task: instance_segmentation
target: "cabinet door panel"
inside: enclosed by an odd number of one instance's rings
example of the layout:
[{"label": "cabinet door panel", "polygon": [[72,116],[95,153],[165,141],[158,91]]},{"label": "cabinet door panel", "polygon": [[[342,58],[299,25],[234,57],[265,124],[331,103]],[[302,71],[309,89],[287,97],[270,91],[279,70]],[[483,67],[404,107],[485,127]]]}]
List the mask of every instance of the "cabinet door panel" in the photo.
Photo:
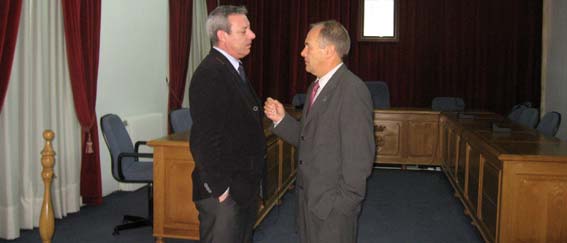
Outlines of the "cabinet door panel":
[{"label": "cabinet door panel", "polygon": [[383,162],[382,159],[378,160],[379,163],[384,162],[392,162],[388,159],[401,159],[402,155],[401,146],[401,141],[402,121],[376,121],[375,124],[375,133],[377,156],[379,156],[386,159]]},{"label": "cabinet door panel", "polygon": [[457,178],[456,170],[457,168],[457,158],[458,160],[457,154],[459,141],[460,141],[453,127],[449,126],[447,132],[447,149],[446,153],[448,166],[449,170],[449,174],[452,175],[453,178]]},{"label": "cabinet door panel", "polygon": [[447,124],[442,124],[441,126],[440,124],[441,129],[440,134],[440,143],[441,149],[439,150],[440,152],[440,159],[444,169],[449,171],[450,166],[449,159],[447,151],[448,151],[449,132]]},{"label": "cabinet door panel", "polygon": [[278,165],[279,157],[279,147],[275,136],[268,138],[267,143],[266,166],[266,175],[264,178],[263,187],[263,197],[265,201],[265,205],[266,204],[270,203],[267,201],[273,198],[278,189],[278,181],[279,169]]},{"label": "cabinet door panel", "polygon": [[459,135],[458,137],[457,135],[457,143],[458,145],[456,149],[457,150],[456,155],[456,169],[457,181],[460,188],[465,189],[465,183],[466,175],[468,167],[467,162],[468,157],[467,156],[467,145],[465,140]]},{"label": "cabinet door panel", "polygon": [[497,227],[496,228],[497,220],[497,211],[498,199],[501,177],[501,170],[493,165],[497,164],[489,159],[488,158],[484,164],[483,172],[482,191],[481,213],[480,213],[482,221],[488,229],[492,238],[496,235]]},{"label": "cabinet door panel", "polygon": [[[164,202],[165,205],[164,210],[165,221],[171,223],[179,225],[190,225],[195,223],[193,222],[198,222],[198,217],[195,205],[192,202],[193,189],[192,181],[188,175],[191,175],[194,169],[194,164],[181,160],[169,160],[165,168],[165,172],[168,176],[164,178],[164,187],[165,191],[164,195],[168,198]],[[188,201],[192,203],[187,203],[190,206],[182,207],[175,206],[180,202],[185,202]]]},{"label": "cabinet door panel", "polygon": [[427,163],[433,163],[437,149],[438,141],[438,128],[439,130],[438,122],[426,121],[421,121],[417,120],[415,121],[408,121],[408,153],[407,155],[409,160],[418,162]]},{"label": "cabinet door panel", "polygon": [[296,159],[295,158],[295,154],[293,146],[287,143],[283,143],[283,154],[282,177],[284,181],[284,184],[286,179],[291,177],[291,175],[293,172],[295,167],[295,163]]},{"label": "cabinet door panel", "polygon": [[479,181],[479,170],[480,160],[481,156],[479,151],[473,147],[467,144],[468,149],[469,147],[468,162],[468,174],[465,176],[468,176],[466,184],[468,200],[471,205],[472,214],[476,214],[477,212]]}]

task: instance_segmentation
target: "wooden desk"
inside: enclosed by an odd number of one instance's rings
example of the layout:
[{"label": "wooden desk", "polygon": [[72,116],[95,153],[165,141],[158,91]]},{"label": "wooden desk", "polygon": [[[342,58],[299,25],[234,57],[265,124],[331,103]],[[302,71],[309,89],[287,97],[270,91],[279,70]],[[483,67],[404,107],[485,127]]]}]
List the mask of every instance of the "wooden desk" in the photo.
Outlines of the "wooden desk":
[{"label": "wooden desk", "polygon": [[434,111],[427,109],[379,109],[374,111],[374,119],[376,146],[377,155],[374,163],[388,164],[413,165],[430,165],[441,166],[439,155],[440,151],[439,142],[439,122],[440,112]]},{"label": "wooden desk", "polygon": [[[455,114],[442,114],[440,122],[441,156],[443,169],[465,207],[466,213],[473,219],[473,223],[487,242],[567,242],[567,144],[555,138],[546,137],[534,130],[515,124],[499,115],[491,113],[471,113],[474,119],[461,119]],[[511,129],[507,132],[499,132],[493,131],[492,125]]]},{"label": "wooden desk", "polygon": [[[191,175],[195,166],[194,160],[189,149],[189,132],[184,132],[149,141],[148,145],[154,147],[154,180],[153,185],[154,215],[153,233],[157,243],[162,243],[167,238],[174,238],[199,240],[199,229],[198,212],[192,198],[192,182]],[[274,135],[268,129],[264,129],[267,141],[266,176],[263,182],[263,204],[258,213],[258,217],[254,227],[258,225],[285,193],[295,179],[296,168],[295,153],[293,147]],[[265,121],[264,127],[270,126],[269,122]]]},{"label": "wooden desk", "polygon": [[[376,162],[390,164],[441,165],[444,171],[455,190],[455,195],[460,198],[474,224],[487,242],[567,242],[567,144],[555,138],[546,137],[534,130],[517,125],[497,114],[484,112],[468,113],[469,118],[461,117],[454,113],[443,113],[431,111],[427,109],[402,109],[395,108],[374,111],[377,152]],[[493,132],[493,123],[500,127],[509,128],[510,132]]]},{"label": "wooden desk", "polygon": [[[460,119],[456,114],[435,112],[425,109],[387,109],[374,111],[377,152],[376,162],[401,164],[440,165],[455,189],[455,195],[459,197],[484,239],[488,242],[567,242],[567,144],[556,139],[546,137],[533,130],[513,124],[501,116],[493,113],[470,113],[475,119]],[[195,164],[190,154],[187,140],[188,134],[176,134],[148,142],[154,149],[154,234],[157,242],[163,242],[163,237],[172,238],[198,239],[198,225],[197,212],[192,201],[192,186],[190,176]],[[295,160],[294,149],[266,130],[265,133],[268,145],[267,162],[267,175],[264,186],[265,207],[260,210],[256,226],[286,191],[295,178]],[[492,132],[492,123],[512,129],[507,133]]]}]

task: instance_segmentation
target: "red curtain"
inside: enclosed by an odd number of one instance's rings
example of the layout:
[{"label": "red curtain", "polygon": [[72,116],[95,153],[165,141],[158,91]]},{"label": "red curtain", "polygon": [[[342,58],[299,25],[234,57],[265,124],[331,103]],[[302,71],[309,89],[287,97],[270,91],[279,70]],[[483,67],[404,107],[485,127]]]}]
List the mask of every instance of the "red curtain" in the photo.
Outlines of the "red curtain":
[{"label": "red curtain", "polygon": [[99,60],[101,0],[62,0],[65,33],[68,61],[74,101],[76,112],[80,123],[82,127],[82,138],[81,185],[81,195],[85,204],[97,205],[102,203],[102,191],[99,152],[98,131],[97,120],[95,111],[97,91],[97,81]]},{"label": "red curtain", "polygon": [[352,43],[350,53],[345,62],[351,70],[364,80],[381,80],[388,83],[391,94],[391,105],[397,107],[428,107],[435,96],[459,96],[464,98],[468,108],[505,112],[515,104],[526,100],[539,105],[541,85],[541,55],[542,1],[526,0],[503,0],[499,1],[483,0],[474,1],[462,0],[399,0],[399,43],[357,42],[359,27],[359,1],[329,0],[300,0],[278,1],[250,0],[221,0],[219,4],[245,5],[248,9],[253,31],[257,34],[251,54],[245,59],[248,76],[261,97],[272,96],[289,103],[296,92],[304,92],[308,84],[313,81],[313,77],[305,73],[303,59],[299,56],[310,23],[330,19],[338,20],[349,30]]},{"label": "red curtain", "polygon": [[170,24],[169,35],[169,88],[168,113],[173,110],[180,108],[182,105],[186,82],[188,62],[191,40],[192,10],[192,1],[182,0],[169,0],[169,20]]},{"label": "red curtain", "polygon": [[12,67],[13,59],[17,37],[22,4],[21,0],[0,0],[0,111],[2,110],[3,104],[7,90]]},{"label": "red curtain", "polygon": [[219,0],[206,0],[207,8],[207,12],[209,13],[217,7],[217,1]]}]

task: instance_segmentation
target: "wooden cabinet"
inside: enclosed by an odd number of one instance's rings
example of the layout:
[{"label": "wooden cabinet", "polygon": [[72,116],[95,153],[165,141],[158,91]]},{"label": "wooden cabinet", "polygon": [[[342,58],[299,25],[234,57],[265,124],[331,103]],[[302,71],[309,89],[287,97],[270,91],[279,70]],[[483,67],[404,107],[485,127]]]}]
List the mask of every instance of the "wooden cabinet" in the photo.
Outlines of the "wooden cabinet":
[{"label": "wooden cabinet", "polygon": [[195,240],[199,239],[199,229],[198,212],[192,199],[193,193],[193,187],[191,175],[195,166],[194,160],[189,150],[188,137],[188,132],[179,134],[175,134],[159,139],[147,143],[154,148],[154,175],[153,192],[154,214],[153,219],[154,223],[153,232],[157,242],[163,242],[164,238],[176,238],[191,239]]},{"label": "wooden cabinet", "polygon": [[269,133],[266,134],[267,138],[266,174],[266,176],[262,184],[262,194],[264,199],[258,215],[258,219],[255,224],[254,227],[258,226],[260,222],[264,219],[272,208],[279,203],[280,199],[285,193],[295,179],[297,164],[295,157],[295,148],[275,135]]},{"label": "wooden cabinet", "polygon": [[[374,118],[377,153],[376,162],[394,164],[441,165],[455,191],[455,195],[461,200],[468,214],[486,242],[567,242],[567,143],[543,135],[534,130],[515,125],[495,113],[469,113],[466,119],[454,113],[442,113],[425,110],[409,109],[374,110]],[[188,134],[176,134],[148,142],[154,149],[154,234],[157,242],[162,242],[164,238],[198,239],[198,223],[197,212],[192,201],[192,187],[190,175],[194,167],[187,140]],[[266,130],[265,134],[268,143],[266,175],[263,185],[264,204],[258,214],[258,224],[288,189],[295,178],[296,170],[295,149]],[[491,128],[496,125],[509,128],[510,132],[493,132]]]},{"label": "wooden cabinet", "polygon": [[[461,119],[455,114],[443,114],[440,120],[440,135],[442,147],[442,167],[477,228],[487,242],[567,242],[567,160],[567,144],[554,138],[546,137],[534,130],[516,125],[498,115],[490,113],[473,113],[473,118]],[[509,128],[510,132],[492,132],[493,124]]]},{"label": "wooden cabinet", "polygon": [[374,110],[374,117],[375,133],[377,157],[375,163],[400,164],[440,165],[438,155],[439,149],[439,112],[424,110],[386,109],[384,110]]},{"label": "wooden cabinet", "polygon": [[[199,228],[198,213],[192,198],[192,181],[191,177],[195,164],[194,160],[190,152],[188,138],[190,133],[184,133],[174,134],[147,142],[154,148],[154,181],[153,185],[154,201],[154,223],[153,232],[157,242],[164,242],[164,238],[174,238],[199,240]],[[265,134],[267,139],[266,176],[262,184],[263,199],[255,226],[259,224],[288,189],[295,178],[296,169],[294,150],[291,146],[266,130]]]}]

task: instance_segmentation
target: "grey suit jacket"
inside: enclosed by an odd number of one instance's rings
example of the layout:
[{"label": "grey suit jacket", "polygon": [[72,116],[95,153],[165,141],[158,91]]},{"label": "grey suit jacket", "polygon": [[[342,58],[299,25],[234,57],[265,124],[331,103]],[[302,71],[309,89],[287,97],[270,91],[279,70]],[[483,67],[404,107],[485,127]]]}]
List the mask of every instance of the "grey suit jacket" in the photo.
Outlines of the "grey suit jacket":
[{"label": "grey suit jacket", "polygon": [[[306,193],[308,208],[320,218],[325,219],[333,208],[347,215],[358,213],[366,192],[366,179],[370,175],[375,155],[375,149],[373,125],[373,109],[371,97],[367,86],[343,64],[331,78],[319,94],[310,110],[304,109],[302,118],[299,122],[287,113],[283,119],[272,131],[288,142],[296,146],[298,150],[299,161],[297,179],[297,186],[304,189]],[[311,94],[312,84],[308,90],[307,94]],[[309,104],[310,100],[305,103]]]}]

